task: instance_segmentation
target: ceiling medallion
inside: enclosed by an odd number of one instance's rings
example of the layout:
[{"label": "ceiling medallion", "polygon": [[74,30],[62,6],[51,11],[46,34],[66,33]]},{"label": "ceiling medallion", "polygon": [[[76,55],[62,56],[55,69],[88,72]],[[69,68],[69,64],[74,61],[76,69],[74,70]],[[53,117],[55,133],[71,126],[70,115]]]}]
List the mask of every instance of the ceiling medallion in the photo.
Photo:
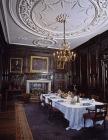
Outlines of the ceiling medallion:
[{"label": "ceiling medallion", "polygon": [[[104,26],[107,22],[108,16],[108,1],[106,0],[73,0],[75,1],[69,0],[21,0],[15,0],[17,1],[16,10],[15,9],[15,4],[13,4],[13,0],[8,1],[10,2],[9,7],[11,15],[14,13],[14,15],[18,17],[13,17],[19,26],[25,29],[25,26],[27,31],[40,37],[45,37],[49,35],[50,34],[55,39],[63,39],[62,35],[63,33],[62,29],[58,22],[54,20],[60,13],[64,13],[66,10],[66,14],[70,16],[67,19],[66,34],[66,38],[69,39],[90,34],[91,34],[93,30],[97,28],[97,29],[100,28],[100,25]],[[19,18],[18,20],[16,19]]]}]

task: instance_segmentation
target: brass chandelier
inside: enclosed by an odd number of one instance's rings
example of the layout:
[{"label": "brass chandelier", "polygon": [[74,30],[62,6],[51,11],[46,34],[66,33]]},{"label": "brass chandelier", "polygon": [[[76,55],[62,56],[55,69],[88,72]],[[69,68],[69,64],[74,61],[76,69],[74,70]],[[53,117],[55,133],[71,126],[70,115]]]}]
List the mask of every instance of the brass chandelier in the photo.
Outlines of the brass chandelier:
[{"label": "brass chandelier", "polygon": [[70,50],[70,46],[69,45],[67,41],[66,43],[65,31],[66,19],[67,15],[63,14],[59,14],[61,15],[58,15],[56,19],[58,21],[56,22],[63,23],[64,27],[64,32],[63,36],[64,34],[63,38],[64,36],[62,46],[60,49],[53,53],[54,58],[57,63],[65,65],[65,63],[71,61],[71,60],[74,61],[76,57],[76,53],[74,53],[74,52]]}]

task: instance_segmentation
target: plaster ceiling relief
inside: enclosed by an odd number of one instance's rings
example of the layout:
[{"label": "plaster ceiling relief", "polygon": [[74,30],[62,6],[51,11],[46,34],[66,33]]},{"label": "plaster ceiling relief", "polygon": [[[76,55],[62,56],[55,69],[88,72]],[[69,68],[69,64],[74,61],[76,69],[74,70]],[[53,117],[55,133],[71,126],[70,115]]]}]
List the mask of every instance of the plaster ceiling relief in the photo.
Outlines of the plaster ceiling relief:
[{"label": "plaster ceiling relief", "polygon": [[50,47],[50,48],[54,45],[56,45],[56,41],[49,39],[45,38],[47,39],[42,38],[38,38],[34,40],[33,41],[33,45],[37,46],[38,47]]},{"label": "plaster ceiling relief", "polygon": [[56,17],[61,14],[65,14],[67,15],[66,22],[66,39],[70,40],[73,39],[80,38],[84,37],[89,36],[94,33],[101,29],[108,24],[108,0],[13,0],[9,0],[9,8],[10,14],[12,18],[18,26],[22,28],[29,33],[36,36],[36,39],[33,39],[32,44],[34,45],[47,46],[47,45],[52,47],[54,45],[61,39],[63,39],[63,23],[60,23],[56,21]]},{"label": "plaster ceiling relief", "polygon": [[105,22],[108,17],[107,14],[107,1],[97,0],[72,0],[27,0],[20,0],[20,1],[17,6],[18,7],[18,11],[17,12],[19,15],[20,19],[25,25],[26,26],[41,36],[42,35],[46,36],[50,34],[51,35],[55,38],[62,38],[63,34],[63,25],[62,25],[56,21],[56,17],[62,13],[64,13],[69,16],[68,17],[66,21],[66,36],[69,38],[74,37],[72,36],[76,37],[79,35],[83,35],[85,32],[90,33],[92,29],[93,28],[97,27]]}]

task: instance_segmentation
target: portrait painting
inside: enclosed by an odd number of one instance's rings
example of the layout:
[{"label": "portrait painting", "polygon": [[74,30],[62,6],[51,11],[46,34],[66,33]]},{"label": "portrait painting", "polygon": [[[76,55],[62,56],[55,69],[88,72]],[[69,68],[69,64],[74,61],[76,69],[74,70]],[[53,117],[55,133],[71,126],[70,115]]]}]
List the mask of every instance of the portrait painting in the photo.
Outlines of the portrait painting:
[{"label": "portrait painting", "polygon": [[13,73],[22,73],[23,61],[23,59],[21,58],[10,58],[10,72]]}]

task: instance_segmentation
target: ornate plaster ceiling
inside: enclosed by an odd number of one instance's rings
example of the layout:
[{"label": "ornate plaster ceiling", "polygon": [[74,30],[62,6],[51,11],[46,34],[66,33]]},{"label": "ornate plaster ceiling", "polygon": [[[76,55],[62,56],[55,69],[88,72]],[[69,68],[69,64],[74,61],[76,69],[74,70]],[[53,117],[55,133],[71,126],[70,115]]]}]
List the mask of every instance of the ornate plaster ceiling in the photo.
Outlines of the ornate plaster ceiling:
[{"label": "ornate plaster ceiling", "polygon": [[[15,23],[16,24],[30,35],[37,37],[36,38],[35,40],[33,37],[32,44],[27,43],[29,44],[27,45],[39,45],[44,47],[49,46],[55,47],[57,43],[61,41],[63,38],[63,24],[56,21],[56,17],[61,14],[65,14],[67,15],[66,24],[66,39],[70,41],[70,45],[71,43],[71,39],[74,43],[74,39],[76,42],[76,38],[79,42],[79,45],[84,42],[107,29],[103,29],[108,25],[108,0],[9,0],[9,1],[8,5],[10,14]],[[74,45],[73,48],[75,47],[78,45]]]}]

